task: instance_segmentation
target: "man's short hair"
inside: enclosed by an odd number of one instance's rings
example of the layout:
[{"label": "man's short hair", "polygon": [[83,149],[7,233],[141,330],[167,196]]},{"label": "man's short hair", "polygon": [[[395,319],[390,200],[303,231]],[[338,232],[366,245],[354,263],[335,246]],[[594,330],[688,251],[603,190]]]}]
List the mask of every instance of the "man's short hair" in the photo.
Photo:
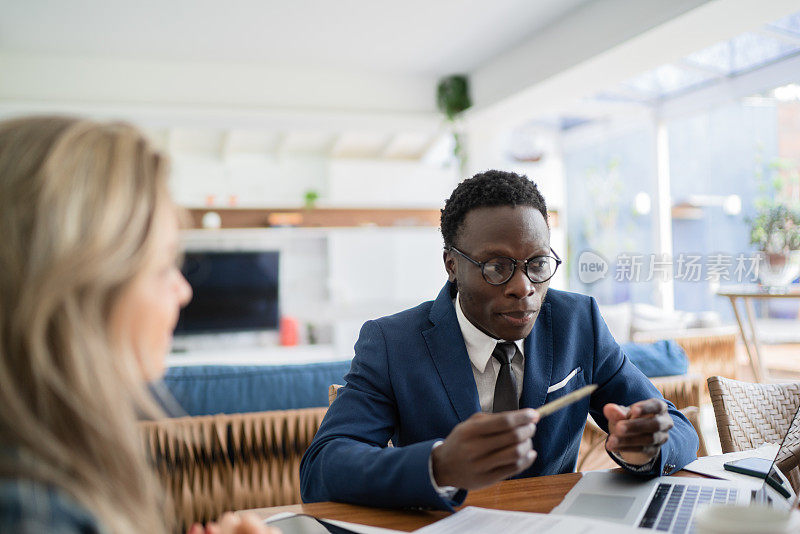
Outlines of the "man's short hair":
[{"label": "man's short hair", "polygon": [[532,206],[540,212],[547,223],[547,210],[545,200],[534,183],[525,176],[510,172],[495,170],[487,170],[463,181],[456,187],[442,209],[440,222],[445,248],[454,246],[465,217],[470,210],[482,207],[511,206]]}]

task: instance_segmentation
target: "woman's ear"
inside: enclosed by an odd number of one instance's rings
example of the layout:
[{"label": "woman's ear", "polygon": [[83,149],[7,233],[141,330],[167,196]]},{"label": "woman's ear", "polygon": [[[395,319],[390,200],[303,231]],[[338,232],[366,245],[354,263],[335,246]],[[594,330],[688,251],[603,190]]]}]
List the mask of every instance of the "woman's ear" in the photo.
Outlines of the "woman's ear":
[{"label": "woman's ear", "polygon": [[457,279],[456,274],[456,266],[455,259],[452,253],[447,250],[443,251],[443,259],[446,270],[448,274],[448,279],[451,283],[455,283]]}]

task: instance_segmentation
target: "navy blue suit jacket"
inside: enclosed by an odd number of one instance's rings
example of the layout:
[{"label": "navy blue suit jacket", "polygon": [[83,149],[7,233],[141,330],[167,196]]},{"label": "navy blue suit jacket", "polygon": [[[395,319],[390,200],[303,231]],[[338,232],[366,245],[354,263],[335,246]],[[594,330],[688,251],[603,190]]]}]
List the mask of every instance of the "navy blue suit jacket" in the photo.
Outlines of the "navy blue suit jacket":
[{"label": "navy blue suit jacket", "polygon": [[[466,347],[456,318],[451,283],[447,283],[436,299],[391,316],[369,321],[362,326],[350,372],[303,458],[300,469],[303,501],[340,501],[382,507],[426,507],[450,509],[464,500],[466,492],[460,491],[452,501],[442,499],[434,489],[429,476],[429,458],[434,441],[446,438],[454,426],[480,411],[479,398]],[[608,430],[601,408],[608,402],[625,405],[661,395],[651,382],[629,361],[611,335],[592,297],[549,289],[531,334],[524,341],[524,379],[520,407],[537,407],[590,383],[600,386],[591,396],[549,416],[539,422],[532,446],[539,454],[532,466],[517,476],[524,477],[574,472],[579,444],[588,413],[602,428]],[[650,475],[676,471],[695,458],[699,441],[692,425],[668,402],[674,426]],[[561,381],[577,368],[577,373],[561,388],[548,394],[548,387]],[[395,447],[386,447],[390,438]]]}]

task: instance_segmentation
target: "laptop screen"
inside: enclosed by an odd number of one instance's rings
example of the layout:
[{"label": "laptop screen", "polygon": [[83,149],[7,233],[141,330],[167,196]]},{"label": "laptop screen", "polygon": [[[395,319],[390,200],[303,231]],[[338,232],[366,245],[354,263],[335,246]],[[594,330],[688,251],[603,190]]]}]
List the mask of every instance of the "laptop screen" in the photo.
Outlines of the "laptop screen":
[{"label": "laptop screen", "polygon": [[789,509],[795,501],[795,497],[800,489],[800,453],[800,408],[798,408],[779,448],[769,473],[765,480],[761,493],[777,507]]}]

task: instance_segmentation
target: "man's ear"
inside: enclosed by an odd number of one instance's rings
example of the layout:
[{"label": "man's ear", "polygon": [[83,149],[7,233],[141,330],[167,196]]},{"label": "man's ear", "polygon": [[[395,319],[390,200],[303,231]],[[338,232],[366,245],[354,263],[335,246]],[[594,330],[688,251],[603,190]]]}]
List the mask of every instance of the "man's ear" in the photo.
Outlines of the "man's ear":
[{"label": "man's ear", "polygon": [[448,280],[452,283],[456,282],[456,267],[455,260],[452,254],[446,249],[443,253],[443,259],[444,263],[448,276]]}]

